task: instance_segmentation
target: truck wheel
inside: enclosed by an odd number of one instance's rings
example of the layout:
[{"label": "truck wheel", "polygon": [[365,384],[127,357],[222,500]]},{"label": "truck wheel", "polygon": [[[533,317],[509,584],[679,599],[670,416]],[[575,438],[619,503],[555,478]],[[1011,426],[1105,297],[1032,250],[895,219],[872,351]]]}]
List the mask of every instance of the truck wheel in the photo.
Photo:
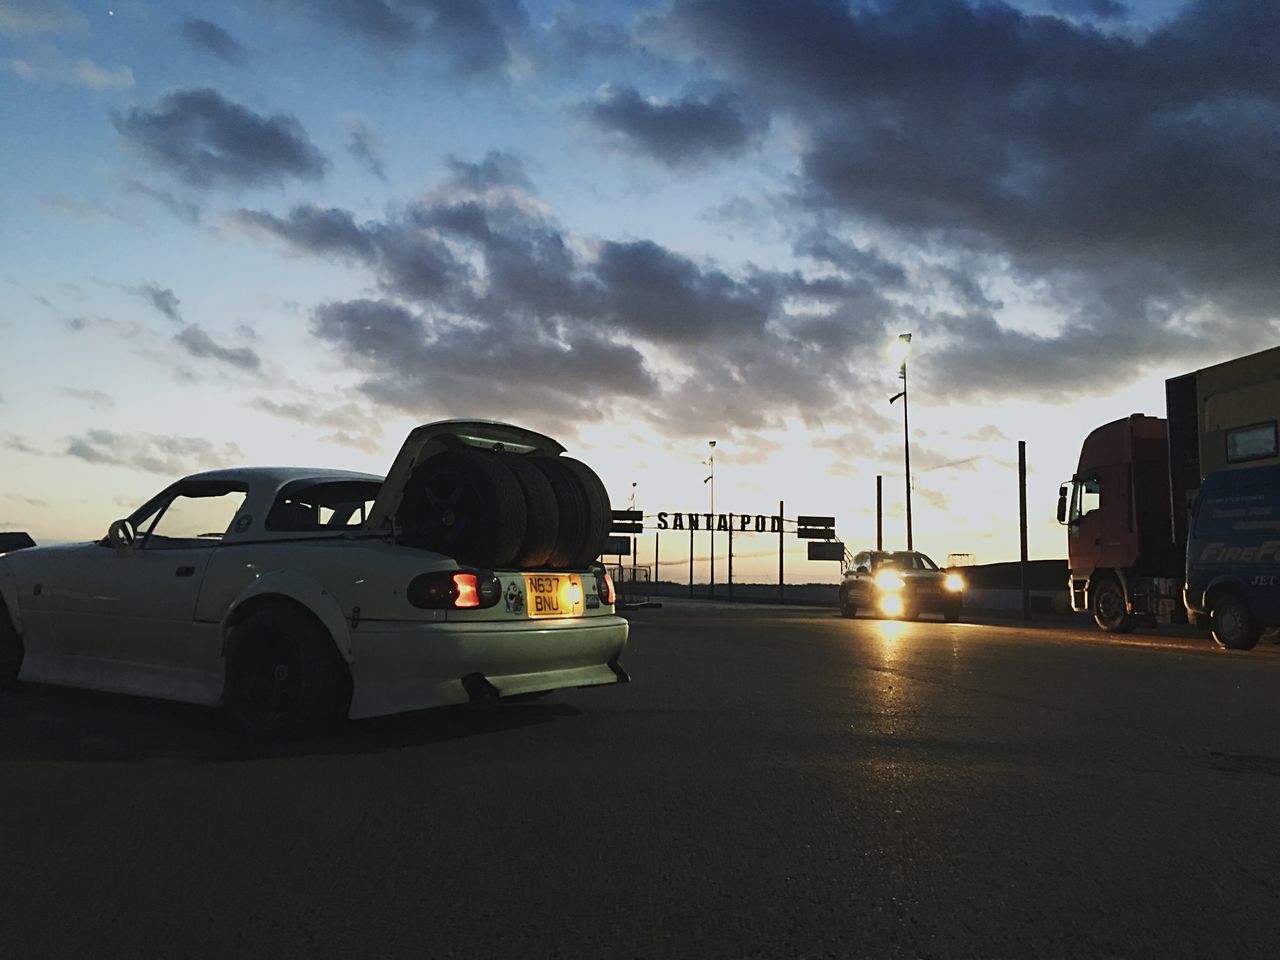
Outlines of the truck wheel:
[{"label": "truck wheel", "polygon": [[1097,625],[1104,632],[1121,634],[1131,632],[1134,625],[1133,620],[1126,609],[1124,592],[1118,580],[1113,576],[1106,576],[1093,586],[1091,592],[1091,611]]},{"label": "truck wheel", "polygon": [[840,594],[840,611],[842,617],[851,619],[856,617],[857,612],[857,608],[852,602],[848,591],[842,590]]},{"label": "truck wheel", "polygon": [[248,615],[230,634],[224,700],[233,725],[242,733],[254,739],[271,740],[295,737],[337,722],[346,716],[351,700],[351,675],[325,628],[311,616],[282,604],[265,604]]},{"label": "truck wheel", "polygon": [[21,637],[14,628],[8,612],[3,603],[0,603],[0,689],[10,688],[16,684],[24,657],[24,645]]},{"label": "truck wheel", "polygon": [[525,500],[520,484],[500,456],[492,452],[470,449],[453,449],[434,454],[416,467],[408,480],[398,514],[405,544],[443,553],[465,566],[504,568],[512,562],[524,541],[527,523]]},{"label": "truck wheel", "polygon": [[1211,615],[1211,628],[1213,639],[1224,648],[1238,650],[1250,650],[1257,644],[1262,632],[1261,625],[1255,621],[1243,597],[1235,593],[1225,593],[1214,600]]}]

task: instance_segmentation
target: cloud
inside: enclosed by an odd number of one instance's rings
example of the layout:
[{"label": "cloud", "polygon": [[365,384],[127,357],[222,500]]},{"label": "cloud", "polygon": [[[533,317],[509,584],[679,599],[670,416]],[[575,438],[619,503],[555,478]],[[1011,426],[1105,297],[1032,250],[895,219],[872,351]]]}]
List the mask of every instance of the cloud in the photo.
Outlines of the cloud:
[{"label": "cloud", "polygon": [[47,501],[12,493],[5,494],[6,499],[17,502],[29,507],[40,509],[48,508],[52,505]]},{"label": "cloud", "polygon": [[167,191],[159,190],[135,179],[125,180],[124,187],[126,192],[147,198],[158,203],[166,209],[176,218],[190,225],[199,223],[201,216],[201,209],[198,204],[178,197]]},{"label": "cloud", "polygon": [[291,177],[306,180],[321,180],[328,163],[295,118],[282,114],[264,117],[208,88],[178,90],[163,96],[153,110],[135,108],[113,119],[118,133],[145,159],[191,185],[204,188],[225,186],[244,187],[278,184]]},{"label": "cloud", "polygon": [[616,137],[624,148],[638,151],[672,169],[684,169],[702,166],[714,159],[741,154],[752,141],[758,122],[749,119],[744,108],[727,92],[718,93],[708,99],[688,97],[672,102],[643,97],[632,87],[607,85],[592,100],[580,105],[580,112],[597,128]]},{"label": "cloud", "polygon": [[201,438],[141,433],[121,434],[106,430],[94,429],[68,439],[64,454],[94,464],[126,467],[153,474],[176,477],[196,471],[237,465],[245,459],[241,449],[233,442],[218,443]]},{"label": "cloud", "polygon": [[203,359],[210,359],[225,363],[245,371],[258,371],[261,366],[261,359],[255,351],[247,347],[230,348],[217,343],[198,325],[193,324],[185,327],[174,336],[174,340],[178,343],[192,356]]},{"label": "cloud", "polygon": [[822,277],[754,268],[731,271],[649,241],[584,239],[567,233],[538,199],[522,165],[509,154],[491,154],[475,164],[453,160],[446,177],[415,202],[380,220],[359,221],[347,210],[302,205],[283,215],[241,210],[238,221],[274,236],[299,253],[344,260],[370,273],[381,295],[322,304],[313,312],[312,333],[363,378],[360,391],[373,403],[420,415],[463,406],[487,415],[560,424],[582,410],[585,396],[594,408],[635,410],[678,435],[704,431],[708,423],[752,428],[791,416],[816,421],[861,380],[856,369],[868,338],[879,343],[894,306],[879,293],[871,277],[894,274],[889,260],[871,253],[849,268],[825,267]]},{"label": "cloud", "polygon": [[181,24],[181,34],[188,43],[197,49],[210,54],[232,65],[242,65],[247,59],[247,52],[241,44],[223,28],[207,20],[196,18],[188,18]]},{"label": "cloud", "polygon": [[109,409],[115,405],[115,400],[111,395],[99,390],[79,388],[63,387],[60,392],[98,410]]},{"label": "cloud", "polygon": [[72,86],[99,92],[131,89],[134,85],[134,74],[127,66],[105,67],[85,58],[69,60],[54,52],[46,52],[34,58],[14,58],[3,62],[5,69],[26,82],[51,86]]},{"label": "cloud", "polygon": [[[786,216],[798,234],[811,222],[833,237],[875,236],[883,248],[897,251],[907,289],[897,295],[902,321],[949,344],[945,355],[922,361],[940,387],[988,395],[1053,396],[1069,385],[1113,385],[1134,379],[1144,364],[1195,363],[1219,343],[1255,350],[1276,340],[1280,277],[1275,271],[1280,204],[1258,201],[1277,194],[1274,158],[1280,150],[1280,77],[1270,51],[1280,44],[1280,7],[1251,0],[1196,0],[1142,34],[1107,33],[1095,25],[994,2],[888,0],[856,5],[810,0],[784,5],[677,0],[645,23],[646,41],[685,58],[786,124],[801,149]],[[1033,336],[1014,323],[1023,307],[1057,320],[1061,332]],[[1094,18],[1120,18],[1119,4],[1081,1],[1070,10]]]},{"label": "cloud", "polygon": [[386,176],[381,143],[379,138],[366,119],[358,115],[350,114],[343,119],[347,130],[346,148],[349,154],[359,162],[363,168],[378,179],[385,182]]},{"label": "cloud", "polygon": [[415,50],[425,50],[445,66],[452,75],[462,78],[478,78],[502,75],[512,66],[520,49],[526,44],[529,30],[528,16],[519,0],[333,0],[321,7],[298,0],[282,0],[282,6],[294,8],[299,16],[316,19],[347,36],[357,36],[386,53],[400,56]]},{"label": "cloud", "polygon": [[1129,13],[1128,7],[1117,0],[1053,0],[1052,7],[1056,12],[1067,15],[1077,15],[1091,17],[1101,20],[1111,20],[1125,18]]},{"label": "cloud", "polygon": [[0,34],[12,36],[23,36],[49,34],[79,33],[87,30],[87,22],[63,0],[7,0],[0,8]]},{"label": "cloud", "polygon": [[295,393],[293,399],[281,401],[261,396],[250,399],[247,403],[249,407],[279,418],[305,425],[325,428],[333,431],[323,437],[324,441],[372,453],[380,452],[385,420],[377,412],[348,395],[326,399],[315,395]]},{"label": "cloud", "polygon": [[179,309],[179,299],[171,289],[161,287],[157,284],[148,282],[133,290],[133,292],[147,300],[161,313],[173,322],[179,323],[183,322]]}]

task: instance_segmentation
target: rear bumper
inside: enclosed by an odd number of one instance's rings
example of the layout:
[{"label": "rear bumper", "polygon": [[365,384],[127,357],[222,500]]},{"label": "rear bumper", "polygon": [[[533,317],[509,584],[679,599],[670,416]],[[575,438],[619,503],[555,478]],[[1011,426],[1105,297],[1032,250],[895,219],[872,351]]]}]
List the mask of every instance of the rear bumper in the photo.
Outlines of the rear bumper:
[{"label": "rear bumper", "polygon": [[370,717],[471,700],[462,678],[480,674],[501,696],[621,682],[626,675],[615,667],[629,635],[627,621],[613,615],[570,620],[501,622],[366,622],[351,633],[353,693],[350,718]]}]

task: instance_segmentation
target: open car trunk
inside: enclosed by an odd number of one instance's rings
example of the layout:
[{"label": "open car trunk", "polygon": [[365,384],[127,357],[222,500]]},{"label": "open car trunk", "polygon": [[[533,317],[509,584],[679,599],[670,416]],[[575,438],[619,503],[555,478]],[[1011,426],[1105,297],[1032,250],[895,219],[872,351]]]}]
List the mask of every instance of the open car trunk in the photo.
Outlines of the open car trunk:
[{"label": "open car trunk", "polygon": [[391,531],[398,543],[439,552],[454,558],[460,565],[487,568],[567,570],[587,568],[600,554],[609,529],[611,512],[607,493],[595,472],[579,461],[563,456],[565,447],[549,437],[515,425],[481,420],[450,420],[414,428],[403,444],[364,524],[365,531]]}]

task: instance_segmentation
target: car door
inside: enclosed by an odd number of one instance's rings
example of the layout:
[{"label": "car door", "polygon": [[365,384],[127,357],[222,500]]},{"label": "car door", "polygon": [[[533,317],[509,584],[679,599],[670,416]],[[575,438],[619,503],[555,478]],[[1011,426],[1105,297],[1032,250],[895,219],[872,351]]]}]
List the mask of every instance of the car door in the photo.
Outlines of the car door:
[{"label": "car door", "polygon": [[126,661],[155,666],[186,667],[189,663],[189,645],[194,615],[203,577],[213,554],[245,498],[244,485],[185,483],[176,486],[136,524],[141,531],[134,546],[123,550],[107,545],[90,545],[60,566],[49,600],[58,647],[62,655]]}]

